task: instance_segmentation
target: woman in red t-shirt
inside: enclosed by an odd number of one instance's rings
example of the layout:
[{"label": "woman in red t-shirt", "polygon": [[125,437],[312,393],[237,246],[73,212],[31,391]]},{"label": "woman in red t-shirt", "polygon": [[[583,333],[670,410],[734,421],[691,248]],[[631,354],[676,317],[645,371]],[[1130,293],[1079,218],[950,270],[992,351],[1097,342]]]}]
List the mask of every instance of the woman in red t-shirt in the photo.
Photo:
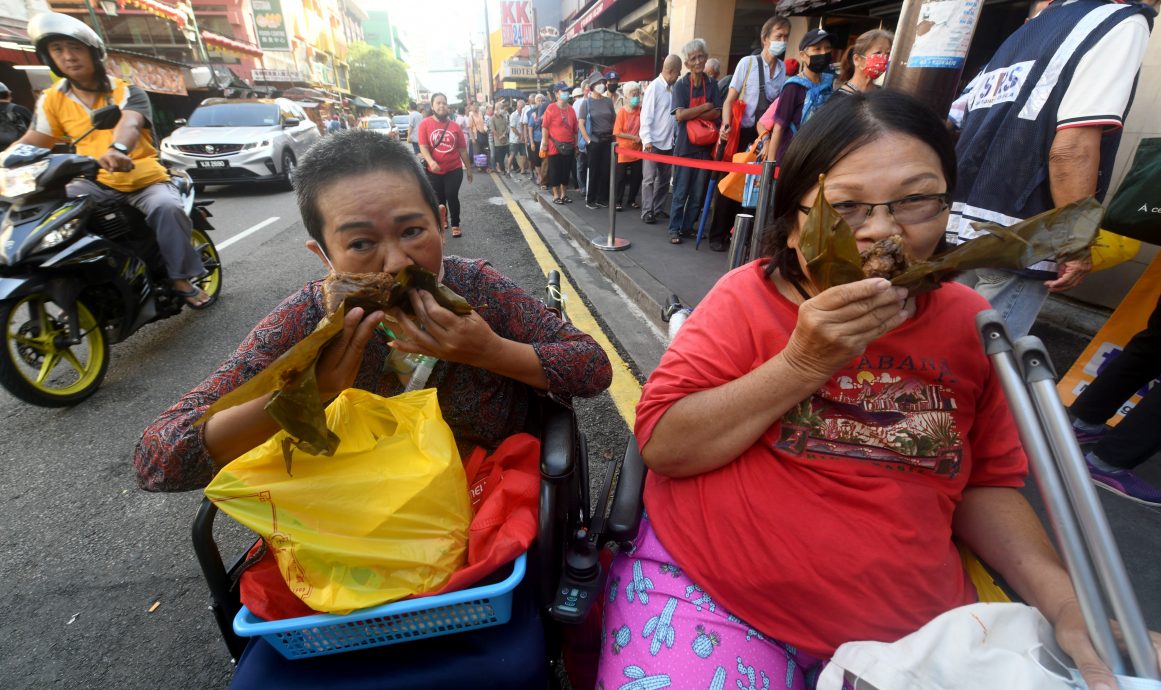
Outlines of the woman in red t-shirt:
[{"label": "woman in red t-shirt", "polygon": [[568,103],[569,91],[568,86],[561,82],[556,85],[556,101],[546,108],[542,122],[542,137],[540,147],[540,155],[548,159],[548,182],[553,194],[553,203],[559,204],[571,203],[571,199],[566,195],[565,190],[574,161],[574,154],[578,129],[576,113]]},{"label": "woman in red t-shirt", "polygon": [[1027,465],[1001,388],[975,332],[974,317],[989,305],[972,290],[953,282],[915,296],[879,277],[822,289],[813,282],[798,245],[825,173],[825,197],[851,227],[860,251],[895,237],[915,259],[927,259],[942,245],[956,171],[954,148],[943,122],[911,96],[888,90],[839,98],[818,111],[797,135],[784,158],[764,257],[723,276],[688,319],[648,381],[637,409],[635,432],[648,468],[643,524],[633,550],[618,556],[610,568],[599,679],[609,689],[632,679],[661,688],[680,678],[682,687],[754,687],[758,675],[797,690],[807,689],[839,645],[855,640],[896,641],[942,613],[978,599],[952,538],[976,552],[1054,625],[1060,646],[1083,670],[1089,688],[1115,684],[1092,647],[1071,582],[1040,523],[1020,491]]},{"label": "woman in red t-shirt", "polygon": [[428,178],[436,193],[439,203],[447,207],[450,219],[452,237],[461,238],[459,190],[465,173],[470,184],[474,176],[468,161],[467,140],[466,135],[451,115],[445,94],[435,92],[431,99],[432,115],[420,122],[418,138],[420,152]]}]

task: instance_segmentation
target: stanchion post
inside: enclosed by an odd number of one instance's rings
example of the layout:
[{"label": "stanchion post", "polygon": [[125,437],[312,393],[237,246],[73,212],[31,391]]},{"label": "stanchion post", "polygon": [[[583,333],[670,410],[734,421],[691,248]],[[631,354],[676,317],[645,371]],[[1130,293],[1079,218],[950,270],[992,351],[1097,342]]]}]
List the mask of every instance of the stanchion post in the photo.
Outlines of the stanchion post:
[{"label": "stanchion post", "polygon": [[733,235],[731,238],[728,255],[730,270],[735,269],[748,262],[750,258],[749,248],[751,236],[754,230],[754,215],[739,213],[735,218]]},{"label": "stanchion post", "polygon": [[765,227],[767,223],[766,215],[771,195],[773,191],[774,173],[776,162],[767,160],[763,164],[763,171],[760,179],[759,194],[754,215],[754,224],[750,240],[749,257],[759,257]]},{"label": "stanchion post", "polygon": [[596,248],[606,251],[618,251],[626,249],[632,245],[628,240],[616,237],[615,229],[616,211],[615,206],[616,186],[617,145],[615,139],[610,148],[608,215],[609,229],[607,239],[603,240],[594,239],[592,243]]}]

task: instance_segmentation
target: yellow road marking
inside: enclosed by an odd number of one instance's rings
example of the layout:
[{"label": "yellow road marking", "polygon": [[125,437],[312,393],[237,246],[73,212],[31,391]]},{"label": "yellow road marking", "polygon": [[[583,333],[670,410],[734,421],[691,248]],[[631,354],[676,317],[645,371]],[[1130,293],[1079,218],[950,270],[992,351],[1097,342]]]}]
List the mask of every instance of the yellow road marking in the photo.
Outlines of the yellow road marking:
[{"label": "yellow road marking", "polygon": [[543,273],[547,276],[549,271],[558,270],[561,274],[561,288],[566,298],[565,303],[570,320],[577,328],[593,337],[606,352],[612,364],[614,378],[608,391],[625,423],[632,429],[635,418],[635,407],[642,393],[640,384],[576,291],[523,210],[493,172],[491,175]]}]

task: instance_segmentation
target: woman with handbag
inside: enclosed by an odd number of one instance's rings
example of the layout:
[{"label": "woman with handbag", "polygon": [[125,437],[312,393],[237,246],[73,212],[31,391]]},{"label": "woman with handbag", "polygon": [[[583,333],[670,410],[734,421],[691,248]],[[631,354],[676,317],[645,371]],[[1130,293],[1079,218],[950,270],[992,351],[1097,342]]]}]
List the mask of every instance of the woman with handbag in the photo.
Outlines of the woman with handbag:
[{"label": "woman with handbag", "polygon": [[423,165],[430,183],[435,190],[440,205],[446,206],[450,215],[452,237],[457,238],[462,236],[460,224],[460,205],[458,194],[465,172],[468,182],[472,183],[473,175],[468,158],[468,141],[465,133],[450,115],[446,95],[436,92],[431,99],[433,115],[420,122],[418,139]]},{"label": "woman with handbag", "polygon": [[562,83],[557,85],[556,101],[545,110],[542,126],[541,156],[548,159],[548,184],[552,191],[554,204],[571,203],[571,199],[566,195],[566,188],[574,161],[574,155],[578,131],[578,119],[572,107],[568,103],[569,89]]},{"label": "woman with handbag", "polygon": [[[674,156],[707,161],[719,136],[716,122],[720,117],[718,85],[715,81],[705,78],[704,66],[708,57],[708,50],[703,39],[694,39],[681,48],[684,64],[690,71],[678,80],[673,89],[673,104],[677,127]],[[681,244],[681,233],[692,234],[694,224],[699,215],[706,184],[706,171],[677,164],[675,168],[668,233],[670,244]]]},{"label": "woman with handbag", "polygon": [[592,75],[589,81],[590,91],[581,106],[578,121],[580,125],[580,135],[585,140],[588,159],[588,181],[586,193],[586,207],[590,209],[607,208],[609,201],[609,169],[615,119],[616,115],[613,104],[607,94],[607,81],[605,76],[598,72]]}]

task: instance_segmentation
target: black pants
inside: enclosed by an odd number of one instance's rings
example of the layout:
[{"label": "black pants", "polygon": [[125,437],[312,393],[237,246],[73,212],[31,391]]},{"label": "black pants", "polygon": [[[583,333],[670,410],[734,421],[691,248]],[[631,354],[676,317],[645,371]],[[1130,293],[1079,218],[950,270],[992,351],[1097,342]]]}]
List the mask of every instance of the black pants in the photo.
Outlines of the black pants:
[{"label": "black pants", "polygon": [[[708,235],[708,240],[712,243],[728,244],[730,240],[730,232],[737,214],[743,211],[741,203],[720,194],[715,184],[711,224]],[[753,127],[741,129],[739,140],[738,152],[744,152],[757,138],[757,130]],[[715,173],[716,179],[720,180],[724,173]]]},{"label": "black pants", "polygon": [[587,147],[589,172],[586,199],[587,203],[609,203],[609,186],[611,139],[599,141],[595,139],[590,141]]},{"label": "black pants", "polygon": [[[1070,411],[1083,422],[1095,424],[1107,421],[1135,393],[1161,375],[1161,299],[1148,319],[1147,327],[1131,339],[1120,355],[1111,360],[1071,406]],[[1161,385],[1153,387],[1119,424],[1106,434],[1092,451],[1103,461],[1118,468],[1130,469],[1142,463],[1161,449]]]},{"label": "black pants", "polygon": [[[477,133],[476,138],[476,154],[483,154],[490,160],[490,153],[488,141],[488,135],[485,133]],[[490,163],[484,166],[485,168],[489,166]],[[472,162],[473,166],[475,163],[473,160]]]},{"label": "black pants", "polygon": [[494,145],[493,167],[499,172],[506,172],[507,168],[506,163],[510,146],[506,145]]},{"label": "black pants", "polygon": [[459,168],[442,174],[437,174],[427,171],[428,179],[435,191],[438,200],[441,205],[446,205],[450,218],[450,226],[455,227],[460,227],[460,205],[458,194],[463,178],[463,169]]},{"label": "black pants", "polygon": [[616,170],[615,193],[614,204],[628,206],[636,200],[641,187],[642,177],[642,160],[638,159],[627,163],[618,163]]}]

